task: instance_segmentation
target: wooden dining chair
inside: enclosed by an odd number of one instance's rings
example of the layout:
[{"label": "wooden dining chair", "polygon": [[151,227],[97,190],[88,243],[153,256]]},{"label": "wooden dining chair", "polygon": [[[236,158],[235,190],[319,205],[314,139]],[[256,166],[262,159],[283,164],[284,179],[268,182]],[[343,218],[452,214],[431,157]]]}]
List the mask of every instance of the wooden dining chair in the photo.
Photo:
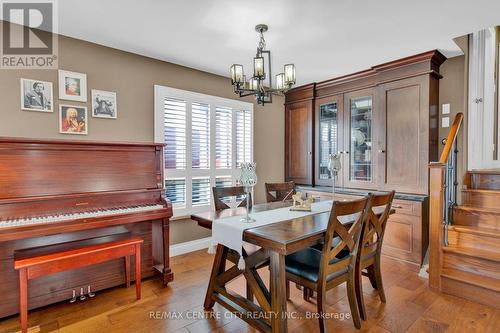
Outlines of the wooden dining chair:
[{"label": "wooden dining chair", "polygon": [[[377,290],[382,303],[386,302],[385,294],[383,286],[381,270],[381,260],[383,239],[393,200],[396,191],[392,191],[385,194],[373,194],[371,197],[371,203],[370,208],[367,214],[358,252],[356,268],[357,270],[355,279],[357,303],[358,303],[360,315],[363,320],[367,319],[362,288],[362,275],[367,276],[373,288]],[[379,206],[385,206],[382,214],[378,217],[372,209]]]},{"label": "wooden dining chair", "polygon": [[[246,193],[243,186],[234,186],[232,187],[212,187],[214,202],[215,210],[218,211],[230,208],[224,201],[224,198],[236,197],[241,196],[245,196],[245,199],[239,203],[238,207],[246,207],[247,198],[246,197]],[[251,192],[249,195],[250,207],[252,206]]]},{"label": "wooden dining chair", "polygon": [[[356,271],[355,267],[361,235],[370,203],[370,196],[353,201],[343,202],[335,201],[332,207],[326,232],[324,244],[332,244],[334,236],[338,236],[339,240],[335,246],[324,246],[321,251],[314,248],[308,248],[286,256],[285,262],[287,281],[291,281],[303,286],[305,290],[317,291],[317,308],[321,333],[326,332],[325,303],[327,291],[345,282],[347,283],[347,292],[352,316],[355,327],[359,329],[361,326],[361,322],[356,299],[355,280]],[[355,221],[349,228],[343,225],[341,221],[346,215],[355,215]]]},{"label": "wooden dining chair", "polygon": [[295,188],[295,184],[293,180],[288,182],[280,183],[265,183],[266,196],[266,200],[269,204],[269,202],[284,201],[291,198],[296,193]]}]

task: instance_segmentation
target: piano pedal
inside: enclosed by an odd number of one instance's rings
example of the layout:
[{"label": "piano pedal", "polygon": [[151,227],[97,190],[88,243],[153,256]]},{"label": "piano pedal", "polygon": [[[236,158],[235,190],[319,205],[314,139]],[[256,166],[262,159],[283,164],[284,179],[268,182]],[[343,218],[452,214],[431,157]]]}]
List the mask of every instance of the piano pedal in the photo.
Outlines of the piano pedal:
[{"label": "piano pedal", "polygon": [[77,300],[76,296],[76,292],[74,289],[72,292],[72,297],[69,302],[71,303],[71,304],[76,302]]},{"label": "piano pedal", "polygon": [[91,298],[95,297],[95,293],[91,292],[91,289],[90,284],[87,288],[87,294],[89,298]]},{"label": "piano pedal", "polygon": [[86,299],[86,297],[83,290],[83,286],[80,291],[80,298],[79,296],[80,301],[85,301]]}]

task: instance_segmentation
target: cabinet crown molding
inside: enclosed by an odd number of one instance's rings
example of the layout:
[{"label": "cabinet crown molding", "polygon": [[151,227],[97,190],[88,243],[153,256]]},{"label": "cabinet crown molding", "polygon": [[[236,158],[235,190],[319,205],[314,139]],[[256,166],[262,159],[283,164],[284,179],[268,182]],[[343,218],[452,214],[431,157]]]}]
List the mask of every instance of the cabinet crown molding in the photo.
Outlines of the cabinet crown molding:
[{"label": "cabinet crown molding", "polygon": [[439,68],[443,62],[447,59],[442,53],[437,50],[430,51],[373,66],[368,69],[319,82],[305,85],[290,90],[286,95],[286,103],[300,100],[305,91],[308,91],[308,98],[326,96],[346,92],[352,90],[351,86],[355,85],[357,90],[361,87],[356,83],[363,79],[364,88],[368,88],[380,84],[413,76],[428,74],[440,79]]},{"label": "cabinet crown molding", "polygon": [[285,104],[291,103],[292,102],[296,102],[309,100],[313,100],[315,97],[315,91],[316,83],[310,83],[305,85],[294,88],[288,91],[285,96]]}]

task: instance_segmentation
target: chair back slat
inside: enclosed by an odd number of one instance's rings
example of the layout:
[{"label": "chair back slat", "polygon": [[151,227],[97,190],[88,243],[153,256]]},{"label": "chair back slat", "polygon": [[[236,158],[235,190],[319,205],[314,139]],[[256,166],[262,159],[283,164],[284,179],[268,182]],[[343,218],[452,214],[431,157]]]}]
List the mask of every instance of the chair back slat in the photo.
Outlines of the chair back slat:
[{"label": "chair back slat", "polygon": [[283,201],[291,198],[296,193],[295,188],[295,183],[292,181],[288,182],[280,183],[265,183],[266,195],[266,200],[269,204],[269,202]]},{"label": "chair back slat", "polygon": [[[322,259],[320,267],[320,278],[326,280],[329,273],[334,271],[339,265],[344,267],[348,266],[353,270],[359,246],[360,239],[367,213],[369,209],[370,201],[370,196],[364,198],[352,201],[344,202],[335,201],[333,204],[325,237]],[[346,215],[356,216],[355,221],[349,226],[342,224],[339,219]],[[350,254],[339,261],[336,257],[340,252],[347,248]],[[340,240],[336,245],[332,247],[333,239],[336,235]]]},{"label": "chair back slat", "polygon": [[[360,245],[361,249],[360,252],[361,258],[381,251],[382,243],[385,230],[389,216],[395,191],[384,194],[374,194],[370,197],[372,198],[371,203],[363,233],[362,239]],[[379,207],[385,205],[383,213],[378,218],[373,209],[375,207]]]},{"label": "chair back slat", "polygon": [[[247,196],[245,192],[244,187],[240,186],[236,186],[232,187],[212,187],[214,201],[214,205],[216,212],[221,210],[230,208],[222,199],[230,197]],[[245,207],[247,198],[239,203],[238,207]],[[250,206],[252,205],[251,194],[249,194]]]}]

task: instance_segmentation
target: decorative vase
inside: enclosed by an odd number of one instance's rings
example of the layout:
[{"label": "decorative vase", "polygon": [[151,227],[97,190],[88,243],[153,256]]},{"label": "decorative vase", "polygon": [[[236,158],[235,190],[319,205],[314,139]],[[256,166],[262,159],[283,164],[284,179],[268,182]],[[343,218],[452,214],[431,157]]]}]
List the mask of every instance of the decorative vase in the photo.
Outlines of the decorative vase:
[{"label": "decorative vase", "polygon": [[241,219],[240,222],[248,223],[255,222],[255,220],[251,218],[249,214],[250,206],[250,195],[252,188],[256,185],[257,181],[256,167],[256,163],[253,162],[241,163],[241,172],[239,182],[243,186],[246,193],[246,206],[247,204],[246,214],[245,218]]}]

